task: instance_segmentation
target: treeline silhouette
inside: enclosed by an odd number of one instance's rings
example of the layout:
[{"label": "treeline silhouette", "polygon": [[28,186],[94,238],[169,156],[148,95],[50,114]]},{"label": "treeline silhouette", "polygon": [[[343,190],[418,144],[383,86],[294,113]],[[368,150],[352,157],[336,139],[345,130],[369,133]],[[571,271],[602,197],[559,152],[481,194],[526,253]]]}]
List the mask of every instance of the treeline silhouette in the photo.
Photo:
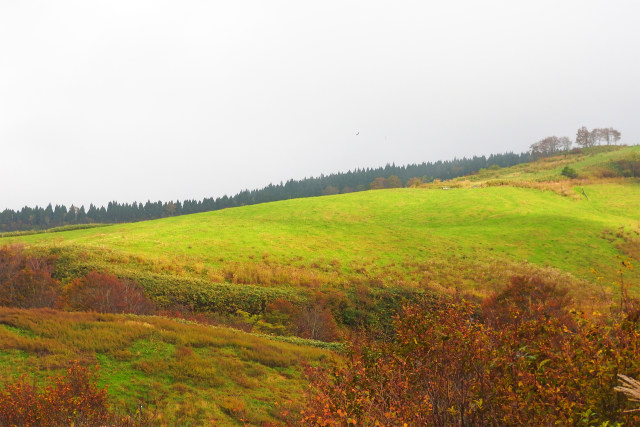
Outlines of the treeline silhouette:
[{"label": "treeline silhouette", "polygon": [[244,190],[233,196],[212,197],[201,200],[191,200],[162,202],[126,203],[111,202],[106,206],[97,207],[92,204],[88,208],[72,206],[68,208],[64,205],[41,207],[25,207],[17,211],[9,209],[0,212],[0,231],[7,232],[13,231],[40,230],[56,227],[81,224],[133,222],[210,211],[233,207],[290,199],[367,190],[376,187],[370,185],[377,179],[391,176],[398,177],[403,185],[413,178],[417,178],[424,182],[431,182],[436,179],[444,180],[467,175],[492,166],[507,167],[530,161],[531,157],[530,153],[509,153],[484,156],[398,166],[394,164],[376,168],[357,169],[352,171],[296,180],[290,180],[285,183],[271,184],[258,190]]}]

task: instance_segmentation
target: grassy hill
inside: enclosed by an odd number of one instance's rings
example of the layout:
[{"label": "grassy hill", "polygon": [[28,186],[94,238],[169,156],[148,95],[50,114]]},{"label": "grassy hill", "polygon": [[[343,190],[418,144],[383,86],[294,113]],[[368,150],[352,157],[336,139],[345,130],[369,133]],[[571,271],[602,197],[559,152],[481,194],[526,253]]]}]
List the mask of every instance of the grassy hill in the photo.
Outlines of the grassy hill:
[{"label": "grassy hill", "polygon": [[587,179],[613,178],[625,175],[625,166],[621,162],[629,160],[637,162],[640,158],[640,146],[623,147],[619,146],[597,146],[580,150],[575,153],[569,153],[540,159],[536,162],[526,163],[507,168],[492,168],[488,170],[483,170],[476,174],[455,179],[451,182],[459,182],[467,180],[478,182],[484,182],[494,179],[499,179],[511,182],[522,182],[527,181],[542,182],[557,181],[565,179],[561,173],[564,167],[569,166],[578,172],[578,178]]},{"label": "grassy hill", "polygon": [[[291,303],[300,313],[320,305],[330,311],[343,330],[363,324],[374,330],[385,327],[402,302],[418,295],[459,292],[482,297],[504,287],[514,275],[536,275],[568,287],[583,305],[607,306],[618,291],[621,270],[632,294],[638,295],[639,270],[621,269],[622,259],[640,260],[640,184],[637,178],[623,178],[625,162],[640,157],[640,146],[586,151],[504,169],[484,170],[472,176],[410,188],[372,191],[270,203],[144,222],[0,237],[0,244],[24,243],[29,252],[55,256],[55,275],[63,286],[92,270],[104,270],[139,283],[160,308],[188,307],[193,310],[240,318],[255,331],[287,333],[270,326],[266,308],[272,303],[285,310],[274,314],[282,317]],[[40,378],[63,367],[69,359],[78,359],[89,365],[99,363],[103,384],[108,384],[112,400],[132,412],[141,401],[159,411],[158,423],[204,423],[211,420],[221,424],[288,423],[282,412],[297,410],[303,404],[300,362],[322,363],[336,355],[310,341],[283,342],[224,328],[185,323],[157,316],[114,315],[0,308],[0,383],[28,371]],[[576,170],[578,177],[571,180],[560,174],[566,165]],[[273,402],[285,403],[285,411]]]},{"label": "grassy hill", "polygon": [[[121,274],[146,272],[209,283],[231,283],[282,288],[294,293],[312,288],[347,288],[354,283],[383,287],[398,285],[438,289],[455,287],[480,292],[491,289],[496,275],[501,281],[505,276],[495,270],[544,269],[551,268],[594,283],[593,268],[605,278],[601,283],[609,288],[616,279],[622,246],[639,230],[640,186],[636,180],[602,180],[549,182],[550,178],[561,179],[560,170],[569,163],[581,174],[598,166],[602,170],[614,160],[640,153],[639,146],[625,149],[588,155],[564,156],[498,171],[486,171],[463,180],[453,180],[452,187],[468,181],[475,184],[443,191],[439,186],[373,191],[315,198],[292,200],[137,223],[0,239],[0,243],[23,242],[33,246],[73,252],[77,264],[109,269]],[[559,184],[570,197],[566,197],[553,190]],[[535,183],[536,188],[523,188],[526,180]],[[576,286],[589,286],[577,281]]]}]

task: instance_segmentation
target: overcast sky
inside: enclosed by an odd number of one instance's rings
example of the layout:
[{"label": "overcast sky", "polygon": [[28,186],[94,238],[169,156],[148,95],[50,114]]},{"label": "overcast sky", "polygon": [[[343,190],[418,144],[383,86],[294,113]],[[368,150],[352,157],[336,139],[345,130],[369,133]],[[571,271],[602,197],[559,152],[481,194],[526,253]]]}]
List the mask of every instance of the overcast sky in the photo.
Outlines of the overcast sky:
[{"label": "overcast sky", "polygon": [[622,143],[640,144],[640,2],[634,0],[468,1],[216,1],[0,1],[0,209],[39,205],[148,201],[215,197],[282,181],[392,163],[401,164],[528,149],[529,144],[550,135],[574,137],[577,127],[614,127],[622,132]]}]

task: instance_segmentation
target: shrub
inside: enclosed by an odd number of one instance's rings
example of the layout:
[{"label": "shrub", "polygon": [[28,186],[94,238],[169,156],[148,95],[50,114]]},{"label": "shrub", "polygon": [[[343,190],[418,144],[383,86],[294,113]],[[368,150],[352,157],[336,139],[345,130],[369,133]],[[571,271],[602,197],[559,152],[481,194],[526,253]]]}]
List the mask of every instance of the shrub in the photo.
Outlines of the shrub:
[{"label": "shrub", "polygon": [[624,159],[619,161],[615,164],[620,171],[622,176],[629,177],[640,177],[640,158],[636,155],[630,158]]},{"label": "shrub", "polygon": [[325,296],[318,294],[313,301],[308,304],[296,314],[293,320],[297,331],[297,335],[304,338],[323,341],[335,341],[339,338],[339,334],[337,325],[329,307],[329,301]]},{"label": "shrub", "polygon": [[574,304],[566,289],[558,287],[555,283],[548,283],[537,277],[515,276],[510,279],[510,284],[500,293],[487,297],[482,304],[482,314],[485,323],[493,327],[502,328],[510,324],[527,322],[537,320],[547,320],[553,318],[557,319],[566,324],[573,323],[568,309]]},{"label": "shrub", "polygon": [[68,368],[66,375],[51,379],[53,383],[40,390],[32,383],[28,377],[23,377],[5,386],[0,393],[0,425],[33,425],[44,426],[77,425],[95,426],[109,424],[113,421],[113,415],[109,411],[107,400],[107,390],[97,387],[97,377],[75,362]]},{"label": "shrub", "polygon": [[73,310],[80,310],[95,311],[105,313],[120,313],[149,314],[154,311],[154,305],[145,295],[141,288],[129,281],[123,281],[114,276],[107,273],[99,273],[93,270],[85,276],[74,280],[64,289],[63,305]]},{"label": "shrub", "polygon": [[561,176],[562,175],[571,179],[574,179],[578,177],[576,170],[568,166],[565,166],[561,172]]},{"label": "shrub", "polygon": [[27,254],[22,246],[18,245],[0,247],[0,305],[22,308],[30,308],[53,307],[59,292],[59,283],[52,278],[52,258],[41,258]]},{"label": "shrub", "polygon": [[359,424],[408,425],[561,425],[623,423],[634,426],[640,424],[640,412],[624,412],[634,406],[614,392],[618,372],[636,378],[640,373],[640,361],[637,356],[640,345],[640,324],[635,317],[627,315],[617,320],[602,321],[565,308],[568,300],[564,291],[534,278],[514,278],[505,291],[490,298],[481,307],[462,300],[442,300],[435,308],[432,303],[411,304],[395,319],[396,337],[391,343],[361,338],[350,347],[346,363],[332,368],[305,368],[312,385],[303,420],[310,424],[335,425]]}]

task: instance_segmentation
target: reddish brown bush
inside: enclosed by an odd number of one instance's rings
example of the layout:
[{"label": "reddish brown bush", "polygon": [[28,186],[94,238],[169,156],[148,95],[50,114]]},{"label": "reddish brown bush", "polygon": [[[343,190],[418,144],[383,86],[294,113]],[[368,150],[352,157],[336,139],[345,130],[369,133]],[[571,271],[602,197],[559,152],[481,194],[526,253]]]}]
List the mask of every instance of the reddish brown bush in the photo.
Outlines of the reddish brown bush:
[{"label": "reddish brown bush", "polygon": [[508,324],[520,324],[531,320],[555,318],[565,323],[571,323],[571,317],[568,309],[573,306],[574,302],[566,290],[553,283],[546,282],[537,277],[516,276],[511,278],[510,284],[501,292],[487,298],[482,302],[482,313],[485,323],[494,327],[502,327]]},{"label": "reddish brown bush", "polygon": [[53,307],[59,292],[59,283],[51,277],[53,269],[51,259],[38,257],[27,254],[21,245],[0,246],[0,305],[23,308]]},{"label": "reddish brown bush", "polygon": [[616,321],[590,318],[579,312],[568,313],[560,305],[567,295],[534,279],[515,279],[505,291],[485,303],[486,314],[480,307],[464,301],[443,301],[434,307],[432,303],[407,306],[395,322],[396,338],[392,343],[363,339],[352,346],[346,364],[329,369],[308,367],[306,371],[312,385],[304,418],[308,424],[331,425],[355,424],[461,426],[520,425],[597,425],[620,422],[630,425],[640,424],[640,413],[623,412],[632,407],[615,389],[618,372],[635,378],[640,375],[640,325],[628,316]]},{"label": "reddish brown bush", "polygon": [[[306,338],[325,341],[336,341],[339,337],[338,327],[329,307],[331,304],[330,298],[324,295],[318,294],[313,300],[299,311],[291,311],[295,327],[297,330],[297,335]],[[284,308],[282,303],[280,307]]]},{"label": "reddish brown bush", "polygon": [[74,362],[67,371],[66,375],[54,378],[51,384],[40,390],[32,383],[28,377],[22,377],[14,382],[6,385],[0,393],[0,425],[7,426],[51,426],[72,425],[95,426],[110,424],[113,419],[107,403],[107,390],[97,387],[96,378],[85,368]]},{"label": "reddish brown bush", "polygon": [[85,276],[74,280],[65,288],[61,305],[72,310],[78,310],[95,311],[105,313],[122,313],[149,314],[154,311],[154,305],[145,295],[141,288],[131,282],[121,280],[111,274],[92,271]]}]

